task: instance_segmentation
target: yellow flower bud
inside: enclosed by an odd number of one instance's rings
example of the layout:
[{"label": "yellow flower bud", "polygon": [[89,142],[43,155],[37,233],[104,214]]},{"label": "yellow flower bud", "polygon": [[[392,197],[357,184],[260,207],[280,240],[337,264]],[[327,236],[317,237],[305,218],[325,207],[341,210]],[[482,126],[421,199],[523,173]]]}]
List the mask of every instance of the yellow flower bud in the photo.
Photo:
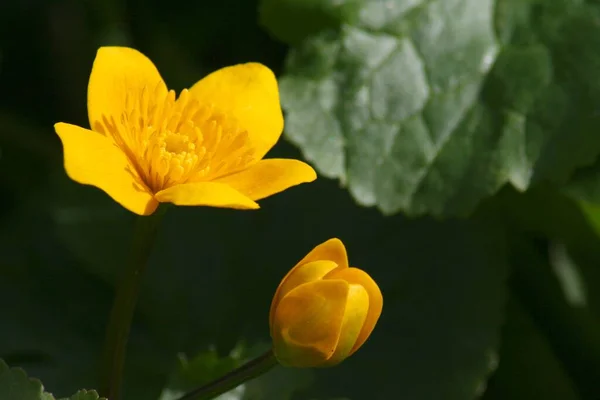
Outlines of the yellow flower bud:
[{"label": "yellow flower bud", "polygon": [[284,277],[275,294],[270,308],[270,329],[274,352],[280,364],[295,367],[323,367],[338,364],[361,347],[373,330],[382,311],[383,301],[380,289],[370,276],[362,270],[349,267],[345,247],[339,239],[331,239],[315,248]]}]

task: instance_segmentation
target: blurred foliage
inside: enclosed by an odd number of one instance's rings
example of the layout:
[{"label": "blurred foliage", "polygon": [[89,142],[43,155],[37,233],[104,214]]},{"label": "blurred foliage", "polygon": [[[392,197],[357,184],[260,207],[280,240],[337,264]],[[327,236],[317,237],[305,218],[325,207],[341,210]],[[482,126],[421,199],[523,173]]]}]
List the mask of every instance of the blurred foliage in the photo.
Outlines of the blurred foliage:
[{"label": "blurred foliage", "polygon": [[[223,396],[221,400],[444,399],[600,399],[600,186],[598,109],[600,102],[600,3],[580,0],[290,0],[183,2],[96,0],[12,0],[0,2],[0,358],[40,380],[56,398],[97,386],[98,361],[115,282],[129,245],[133,216],[96,189],[71,182],[63,172],[61,146],[51,126],[59,120],[86,126],[86,86],[95,52],[100,45],[129,45],[153,59],[169,86],[179,91],[219,67],[255,60],[270,66],[279,75],[286,120],[285,138],[267,156],[306,157],[322,174],[318,180],[262,201],[258,212],[174,207],[166,216],[146,275],[132,331],[126,368],[125,400],[169,399],[240,364],[268,341],[268,311],[272,295],[284,274],[314,246],[334,236],[346,243],[351,263],[364,269],[379,283],[384,295],[384,313],[370,340],[356,354],[336,368],[313,370],[278,369]],[[0,400],[54,399],[39,383],[0,362]],[[71,399],[97,399],[92,391]]]},{"label": "blurred foliage", "polygon": [[[51,393],[44,392],[44,388],[39,380],[28,378],[26,374],[22,369],[16,368],[9,368],[4,362],[0,360],[0,394],[1,398],[6,399],[33,400],[55,400]],[[94,391],[80,390],[72,396],[68,398],[58,399],[61,400],[107,400],[103,398],[99,398],[98,394]]]}]

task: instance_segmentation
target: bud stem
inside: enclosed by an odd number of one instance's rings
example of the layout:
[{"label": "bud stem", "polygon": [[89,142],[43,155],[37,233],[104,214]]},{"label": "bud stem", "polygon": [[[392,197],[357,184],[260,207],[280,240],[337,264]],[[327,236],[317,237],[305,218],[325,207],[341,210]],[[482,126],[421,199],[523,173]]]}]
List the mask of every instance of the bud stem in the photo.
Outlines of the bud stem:
[{"label": "bud stem", "polygon": [[182,396],[177,400],[208,400],[227,392],[242,384],[247,381],[251,380],[267,372],[279,363],[271,349],[262,355],[250,361],[220,378],[201,387],[193,390]]},{"label": "bud stem", "polygon": [[144,271],[146,267],[160,223],[167,207],[161,204],[151,216],[138,216],[135,224],[129,259],[117,284],[117,289],[107,328],[102,362],[101,379],[101,394],[112,400],[118,400],[122,383],[125,355],[131,324]]}]

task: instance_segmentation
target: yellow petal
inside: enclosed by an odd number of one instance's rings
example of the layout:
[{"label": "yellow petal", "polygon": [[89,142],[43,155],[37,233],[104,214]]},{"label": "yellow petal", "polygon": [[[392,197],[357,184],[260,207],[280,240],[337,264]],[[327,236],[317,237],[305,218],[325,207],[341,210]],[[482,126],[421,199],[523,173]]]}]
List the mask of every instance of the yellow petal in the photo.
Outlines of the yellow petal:
[{"label": "yellow petal", "polygon": [[356,284],[350,284],[349,289],[348,296],[342,324],[340,331],[340,337],[335,352],[332,357],[325,362],[322,366],[331,366],[339,363],[352,354],[353,348],[362,329],[369,310],[369,295],[365,289],[360,285]]},{"label": "yellow petal", "polygon": [[291,291],[283,297],[276,308],[272,334],[275,354],[282,365],[301,367],[312,367],[321,365],[334,354],[338,341],[345,310],[349,286],[344,280],[332,280],[324,281],[320,280],[301,285]]},{"label": "yellow petal", "polygon": [[298,184],[310,182],[316,180],[316,173],[312,167],[305,163],[294,159],[269,159],[262,160],[245,170],[223,177],[213,180],[216,182],[224,183],[232,187],[241,193],[254,200],[259,200],[280,192]]},{"label": "yellow petal", "polygon": [[304,264],[298,268],[294,268],[293,273],[289,273],[281,282],[272,300],[270,311],[270,325],[273,324],[274,313],[277,305],[281,299],[289,292],[302,284],[321,279],[324,276],[338,266],[335,262],[326,260],[322,261],[316,261]]},{"label": "yellow petal", "polygon": [[258,209],[259,205],[250,199],[229,186],[221,183],[209,182],[201,182],[197,183],[191,183],[176,185],[161,191],[154,195],[159,202],[168,202],[184,206],[207,206],[224,208],[243,209]]},{"label": "yellow petal", "polygon": [[340,268],[348,268],[348,260],[345,247],[341,240],[333,238],[317,246],[296,265],[301,265],[310,262],[320,260],[327,260],[334,261]]},{"label": "yellow petal", "polygon": [[97,131],[98,122],[102,122],[102,116],[113,117],[118,121],[121,115],[126,108],[126,96],[134,97],[144,90],[153,92],[157,96],[166,96],[167,89],[162,78],[153,63],[144,55],[138,51],[127,47],[101,47],[98,51],[94,61],[88,87],[88,114],[91,128]]},{"label": "yellow petal", "polygon": [[271,304],[270,313],[270,322],[272,325],[272,318],[274,309],[281,297],[281,291],[282,287],[291,275],[295,273],[295,271],[303,265],[311,262],[320,261],[333,261],[340,268],[348,268],[348,262],[345,248],[342,242],[338,238],[333,238],[317,246],[290,270],[282,280],[276,291]]},{"label": "yellow petal", "polygon": [[327,274],[323,279],[343,279],[351,284],[357,284],[363,287],[369,295],[369,309],[361,331],[349,355],[351,355],[361,347],[367,339],[373,330],[381,314],[383,305],[383,296],[376,282],[365,272],[356,268],[348,268],[343,270],[337,269]]},{"label": "yellow petal", "polygon": [[149,215],[154,212],[158,204],[134,171],[124,153],[105,137],[95,132],[73,125],[62,123],[56,123],[55,129],[61,140],[63,145],[65,169],[70,178],[80,183],[95,186],[102,190],[127,209],[139,215]]},{"label": "yellow petal", "polygon": [[257,159],[261,159],[278,140],[283,130],[283,117],[280,104],[278,87],[276,79],[272,71],[267,67],[258,63],[246,63],[223,68],[210,74],[198,82],[190,89],[190,93],[203,103],[211,103],[222,112],[233,117],[239,122],[241,129],[248,131],[249,139],[255,152]]}]

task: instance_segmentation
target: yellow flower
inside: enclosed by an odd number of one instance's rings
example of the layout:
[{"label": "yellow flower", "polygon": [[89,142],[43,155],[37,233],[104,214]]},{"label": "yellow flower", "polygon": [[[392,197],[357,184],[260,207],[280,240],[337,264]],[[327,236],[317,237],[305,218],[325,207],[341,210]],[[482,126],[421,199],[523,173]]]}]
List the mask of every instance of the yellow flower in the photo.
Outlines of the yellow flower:
[{"label": "yellow flower", "polygon": [[338,364],[360,348],[372,332],[382,311],[383,301],[380,289],[370,276],[362,270],[349,267],[345,247],[339,239],[331,239],[315,248],[284,277],[275,294],[270,308],[270,328],[275,356],[282,365],[297,367],[323,367]]},{"label": "yellow flower", "polygon": [[65,169],[70,178],[80,183],[98,187],[127,209],[142,216],[152,214],[161,201],[182,205],[199,205],[243,209],[260,208],[255,201],[277,193],[295,185],[316,179],[315,171],[305,163],[289,159],[262,159],[279,138],[283,129],[283,119],[276,80],[270,69],[258,63],[249,63],[227,67],[214,72],[182,92],[177,99],[174,91],[169,91],[154,64],[137,50],[123,47],[101,47],[96,56],[88,85],[88,112],[91,130],[64,123],[55,123],[55,129],[63,144]]}]

